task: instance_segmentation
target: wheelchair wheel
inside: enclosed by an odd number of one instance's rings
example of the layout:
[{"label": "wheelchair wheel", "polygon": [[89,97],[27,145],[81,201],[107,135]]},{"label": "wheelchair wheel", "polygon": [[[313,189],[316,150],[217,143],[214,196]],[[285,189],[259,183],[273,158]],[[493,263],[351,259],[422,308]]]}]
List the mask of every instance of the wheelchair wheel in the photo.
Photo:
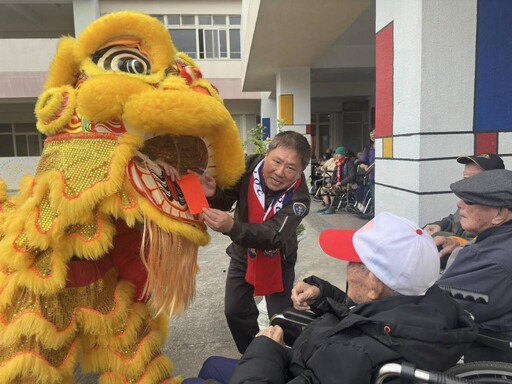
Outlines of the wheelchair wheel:
[{"label": "wheelchair wheel", "polygon": [[445,373],[465,379],[470,380],[475,383],[491,383],[495,384],[504,383],[512,383],[512,364],[510,363],[491,361],[479,361],[457,365],[449,369]]}]

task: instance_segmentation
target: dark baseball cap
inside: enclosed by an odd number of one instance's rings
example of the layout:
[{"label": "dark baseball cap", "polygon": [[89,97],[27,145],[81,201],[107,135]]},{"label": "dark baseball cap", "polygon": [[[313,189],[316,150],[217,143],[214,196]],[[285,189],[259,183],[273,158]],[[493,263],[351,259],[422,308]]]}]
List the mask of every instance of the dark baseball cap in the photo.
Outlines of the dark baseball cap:
[{"label": "dark baseball cap", "polygon": [[450,187],[454,194],[467,204],[476,204],[495,207],[512,209],[512,171],[503,169],[499,169],[482,172],[474,176],[452,183]]},{"label": "dark baseball cap", "polygon": [[504,163],[500,156],[493,154],[484,153],[484,154],[469,156],[461,156],[457,158],[457,162],[464,164],[468,164],[473,163],[475,164],[484,170],[489,171],[487,170],[504,169]]}]

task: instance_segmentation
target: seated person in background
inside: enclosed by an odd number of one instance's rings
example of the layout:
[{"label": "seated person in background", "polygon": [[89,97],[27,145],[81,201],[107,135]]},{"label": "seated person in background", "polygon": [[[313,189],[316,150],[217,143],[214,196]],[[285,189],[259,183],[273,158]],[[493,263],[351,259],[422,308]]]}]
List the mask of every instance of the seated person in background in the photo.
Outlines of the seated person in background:
[{"label": "seated person in background", "polygon": [[[455,248],[465,244],[474,237],[474,234],[465,231],[462,227],[460,221],[459,210],[438,221],[426,225],[424,229],[432,235],[437,245],[441,247],[439,255],[443,259],[442,264],[445,264],[448,257]],[[476,156],[462,156],[457,158],[457,162],[464,164],[463,178],[467,178],[488,170],[500,169],[504,169],[504,164],[502,159],[498,155],[492,154],[483,154]]]},{"label": "seated person in background", "polygon": [[322,187],[320,193],[322,197],[325,207],[317,211],[317,213],[332,214],[336,211],[333,205],[336,192],[355,180],[356,176],[356,169],[353,159],[349,157],[349,151],[344,147],[340,145],[335,151],[336,166],[333,171],[331,179],[331,182]]},{"label": "seated person in background", "polygon": [[[480,331],[496,333],[498,337],[512,339],[512,170],[490,170],[454,183],[450,186],[455,195],[460,198],[458,205],[463,229],[476,235],[474,242],[454,252],[455,259],[440,278],[438,284],[446,288],[468,291],[467,295],[487,298],[488,303],[458,299],[461,305],[473,315]],[[465,353],[465,361],[492,360],[512,362],[512,353],[486,347],[476,343]]]},{"label": "seated person in background", "polygon": [[[370,191],[369,197],[371,201],[371,211],[373,211],[373,207],[375,202],[375,128],[369,132],[369,140],[368,145],[364,148],[362,152],[361,163],[361,167],[366,173],[366,178],[365,183],[368,187]],[[371,212],[368,216],[372,216]]]},{"label": "seated person in background", "polygon": [[363,166],[362,159],[363,152],[358,152],[354,163],[356,166],[356,177],[355,182],[351,184],[351,188],[356,191],[356,207],[359,212],[364,212],[367,202],[369,187],[367,182],[366,184],[366,171]]},{"label": "seated person in background", "polygon": [[[310,309],[321,316],[306,327],[290,349],[283,346],[283,330],[278,326],[272,326],[260,332],[250,345],[236,366],[236,360],[218,357],[208,359],[202,369],[203,379],[213,378],[208,373],[224,371],[223,383],[276,383],[369,384],[381,365],[390,362],[408,361],[423,369],[442,371],[455,364],[476,336],[476,327],[468,314],[452,299],[433,284],[438,277],[439,261],[436,247],[431,237],[412,222],[384,211],[359,230],[326,230],[320,236],[320,245],[325,252],[334,257],[349,261],[347,268],[348,292],[345,293],[327,282],[312,276],[297,284],[291,292],[295,308],[302,310]],[[347,306],[347,296],[357,305]]]},{"label": "seated person in background", "polygon": [[315,192],[319,188],[320,188],[322,184],[326,184],[330,182],[334,170],[336,166],[337,159],[336,156],[334,156],[324,161],[320,167],[318,168],[321,173],[321,178],[315,181],[314,184],[314,188]]},{"label": "seated person in background", "polygon": [[333,150],[331,148],[327,148],[324,152],[322,156],[322,161],[325,162],[327,160],[332,158],[333,156]]}]

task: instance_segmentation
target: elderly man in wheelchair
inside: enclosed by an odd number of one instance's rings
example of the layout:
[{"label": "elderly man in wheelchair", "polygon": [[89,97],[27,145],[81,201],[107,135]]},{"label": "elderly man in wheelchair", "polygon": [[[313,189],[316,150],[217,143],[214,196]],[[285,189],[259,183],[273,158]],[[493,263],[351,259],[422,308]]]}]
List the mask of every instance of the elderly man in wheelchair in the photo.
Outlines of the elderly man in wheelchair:
[{"label": "elderly man in wheelchair", "polygon": [[348,261],[347,271],[348,289],[347,294],[327,282],[313,276],[297,284],[292,291],[292,299],[296,308],[304,310],[308,309],[319,315],[298,337],[290,349],[284,345],[282,328],[276,325],[261,331],[250,345],[240,361],[215,356],[207,360],[199,376],[226,383],[348,383],[359,384],[372,382],[383,364],[407,361],[422,369],[443,371],[454,365],[477,336],[477,329],[472,319],[453,299],[434,284],[438,277],[440,263],[437,248],[430,235],[408,220],[384,211],[359,230],[327,230],[320,235],[320,245],[327,254]]}]

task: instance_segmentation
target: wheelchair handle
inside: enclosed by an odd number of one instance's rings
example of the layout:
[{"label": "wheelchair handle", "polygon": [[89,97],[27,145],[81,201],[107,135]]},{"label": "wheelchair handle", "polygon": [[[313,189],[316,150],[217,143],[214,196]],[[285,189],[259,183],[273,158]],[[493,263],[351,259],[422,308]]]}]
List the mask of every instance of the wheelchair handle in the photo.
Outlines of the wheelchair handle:
[{"label": "wheelchair handle", "polygon": [[422,383],[435,384],[448,384],[471,383],[471,381],[455,377],[442,373],[434,372],[430,372],[415,368],[413,364],[403,362],[402,364],[390,363],[385,364],[380,368],[377,376],[373,384],[382,384],[388,377],[399,377],[403,380],[417,380]]}]

